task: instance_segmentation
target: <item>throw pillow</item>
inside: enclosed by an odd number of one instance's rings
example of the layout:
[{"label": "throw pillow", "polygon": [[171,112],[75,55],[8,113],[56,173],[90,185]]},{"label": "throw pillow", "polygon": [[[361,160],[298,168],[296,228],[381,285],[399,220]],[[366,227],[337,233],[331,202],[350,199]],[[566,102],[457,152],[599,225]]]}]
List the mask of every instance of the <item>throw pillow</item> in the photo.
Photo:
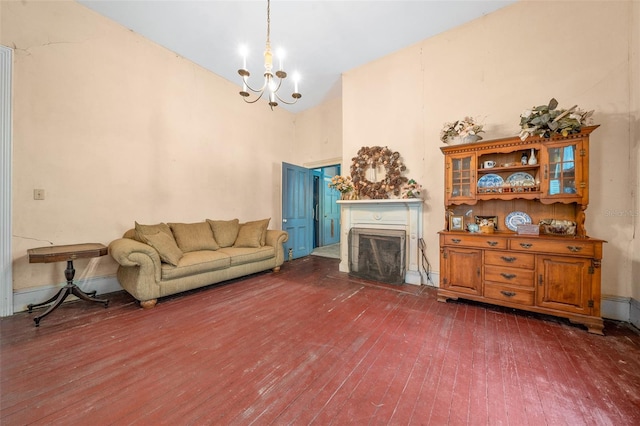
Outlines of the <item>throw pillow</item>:
[{"label": "throw pillow", "polygon": [[261,246],[264,246],[266,243],[266,233],[270,221],[270,217],[266,219],[246,222],[245,225],[256,226],[260,227],[260,228],[262,232],[260,242]]},{"label": "throw pillow", "polygon": [[169,225],[179,248],[184,252],[189,252],[201,250],[218,250],[220,247],[215,239],[211,228],[208,223],[203,221],[204,222],[184,224],[186,223],[169,223]]},{"label": "throw pillow", "polygon": [[239,220],[237,219],[229,220],[225,221],[217,220],[211,220],[207,219],[213,233],[214,238],[220,247],[229,247],[233,246],[238,234],[239,228]]},{"label": "throw pillow", "polygon": [[163,232],[158,232],[154,234],[143,234],[144,241],[142,241],[157,250],[159,255],[163,262],[176,266],[183,255],[183,253],[177,245],[174,239],[170,236]]},{"label": "throw pillow", "polygon": [[150,235],[162,232],[173,238],[173,236],[170,228],[167,224],[163,223],[152,225],[142,225],[135,221],[135,232],[134,239],[140,242],[146,243],[143,237],[145,235]]},{"label": "throw pillow", "polygon": [[257,248],[265,245],[266,239],[266,230],[270,219],[263,219],[265,220],[254,221],[241,224],[234,246],[235,247],[252,247]]}]

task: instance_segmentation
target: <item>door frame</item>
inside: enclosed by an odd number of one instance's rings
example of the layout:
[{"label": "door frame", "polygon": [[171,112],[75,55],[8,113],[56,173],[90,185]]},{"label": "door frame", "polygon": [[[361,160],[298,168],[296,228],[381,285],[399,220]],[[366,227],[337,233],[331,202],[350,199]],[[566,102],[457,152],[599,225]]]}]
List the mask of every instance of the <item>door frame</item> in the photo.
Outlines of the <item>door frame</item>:
[{"label": "door frame", "polygon": [[0,253],[2,253],[0,260],[0,316],[9,316],[14,313],[13,302],[12,255],[12,145],[12,81],[13,59],[13,49],[0,45],[0,95],[0,130],[0,162],[1,168],[0,201]]},{"label": "door frame", "polygon": [[[339,162],[335,164],[327,165],[313,169],[312,170],[314,177],[319,175],[318,200],[318,207],[316,212],[321,218],[314,222],[314,234],[318,236],[318,245],[313,248],[325,246],[326,245],[324,239],[324,226],[323,219],[324,221],[325,193],[329,189],[325,184],[324,180],[325,176],[325,169],[332,168],[337,168],[339,176],[342,172],[342,166]],[[339,223],[339,219],[337,227],[338,231],[338,244],[340,240]]]},{"label": "door frame", "polygon": [[[310,170],[312,176],[314,176],[314,170],[324,168],[322,167],[327,167],[339,165],[340,166],[341,174],[344,169],[342,157],[336,157],[327,159],[314,162],[310,162],[304,163],[300,166]],[[314,219],[312,230],[309,232],[315,233],[316,224]],[[310,241],[314,241],[314,235],[310,235]],[[313,191],[313,178],[312,180],[311,191]],[[284,199],[284,194],[281,194],[281,199]],[[312,198],[313,198],[313,194],[310,194]],[[282,216],[284,213],[282,211]]]}]

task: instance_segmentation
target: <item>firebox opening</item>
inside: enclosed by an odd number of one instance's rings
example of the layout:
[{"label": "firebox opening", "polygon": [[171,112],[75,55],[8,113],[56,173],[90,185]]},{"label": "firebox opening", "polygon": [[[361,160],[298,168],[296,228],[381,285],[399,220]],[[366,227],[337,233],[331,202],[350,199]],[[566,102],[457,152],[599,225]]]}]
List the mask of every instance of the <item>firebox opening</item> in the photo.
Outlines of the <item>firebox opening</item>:
[{"label": "firebox opening", "polygon": [[349,274],[367,279],[393,284],[403,284],[405,280],[405,242],[406,234],[404,230],[361,228],[353,228],[349,232]]}]

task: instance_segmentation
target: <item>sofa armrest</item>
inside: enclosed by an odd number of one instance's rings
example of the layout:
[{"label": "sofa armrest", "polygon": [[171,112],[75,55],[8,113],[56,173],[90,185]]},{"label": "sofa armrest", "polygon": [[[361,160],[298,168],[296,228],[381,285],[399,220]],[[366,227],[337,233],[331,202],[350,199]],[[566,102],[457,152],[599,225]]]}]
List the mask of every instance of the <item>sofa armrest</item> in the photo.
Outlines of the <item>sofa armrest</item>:
[{"label": "sofa armrest", "polygon": [[156,282],[160,282],[161,278],[161,260],[158,253],[153,247],[135,240],[127,238],[122,238],[112,241],[109,245],[108,252],[117,263],[123,267],[141,267],[144,269],[152,268],[154,271],[154,275]]},{"label": "sofa armrest", "polygon": [[275,248],[276,258],[276,266],[281,266],[284,262],[284,249],[283,245],[288,239],[288,232],[281,230],[272,230],[268,229],[266,236],[266,245],[271,246]]}]

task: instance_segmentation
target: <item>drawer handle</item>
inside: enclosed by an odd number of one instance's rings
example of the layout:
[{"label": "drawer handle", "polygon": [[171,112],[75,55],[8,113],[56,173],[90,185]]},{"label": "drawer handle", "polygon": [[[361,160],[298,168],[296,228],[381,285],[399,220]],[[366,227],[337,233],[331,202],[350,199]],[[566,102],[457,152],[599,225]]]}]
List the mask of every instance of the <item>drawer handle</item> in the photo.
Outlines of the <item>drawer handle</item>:
[{"label": "drawer handle", "polygon": [[520,246],[523,248],[527,248],[525,249],[531,248],[533,244],[529,243],[520,243]]},{"label": "drawer handle", "polygon": [[503,273],[499,274],[505,278],[510,280],[516,277],[518,275],[514,274]]},{"label": "drawer handle", "polygon": [[508,263],[512,263],[518,259],[515,257],[511,257],[501,256],[501,259],[506,262]]},{"label": "drawer handle", "polygon": [[496,241],[487,241],[487,244],[492,247],[497,245],[499,243]]},{"label": "drawer handle", "polygon": [[507,297],[512,297],[516,295],[516,293],[514,292],[506,291],[502,290],[501,293],[502,294]]},{"label": "drawer handle", "polygon": [[460,243],[461,241],[461,239],[453,238],[451,241],[456,244]]},{"label": "drawer handle", "polygon": [[581,251],[583,247],[579,246],[567,246],[567,247],[570,251],[575,253]]}]

